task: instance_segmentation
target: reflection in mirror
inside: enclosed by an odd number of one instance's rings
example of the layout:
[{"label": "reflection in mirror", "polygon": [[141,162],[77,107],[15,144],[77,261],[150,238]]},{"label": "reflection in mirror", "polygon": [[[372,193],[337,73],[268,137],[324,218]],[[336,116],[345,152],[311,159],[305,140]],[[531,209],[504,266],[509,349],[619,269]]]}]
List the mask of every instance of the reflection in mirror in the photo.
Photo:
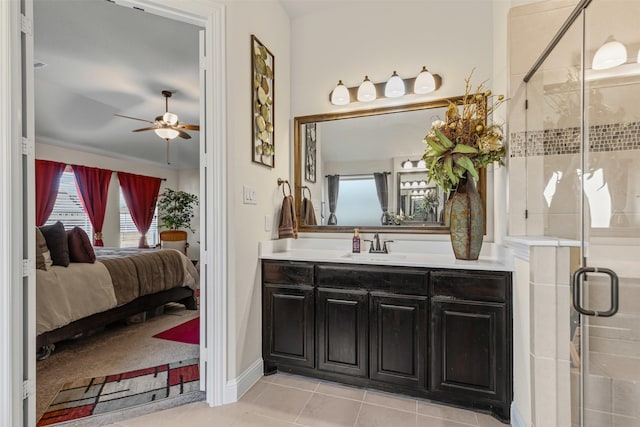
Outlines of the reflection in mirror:
[{"label": "reflection in mirror", "polygon": [[[460,103],[462,97],[457,97],[404,106],[379,108],[370,110],[296,117],[294,131],[294,176],[297,213],[301,213],[303,186],[309,189],[305,194],[314,206],[318,225],[312,227],[299,220],[300,231],[351,231],[355,228],[378,231],[448,233],[441,220],[446,195],[432,183],[427,185],[424,164],[419,164],[425,149],[423,138],[434,120],[443,118],[449,100]],[[415,181],[417,186],[409,189]],[[484,189],[481,181],[479,189]]]}]

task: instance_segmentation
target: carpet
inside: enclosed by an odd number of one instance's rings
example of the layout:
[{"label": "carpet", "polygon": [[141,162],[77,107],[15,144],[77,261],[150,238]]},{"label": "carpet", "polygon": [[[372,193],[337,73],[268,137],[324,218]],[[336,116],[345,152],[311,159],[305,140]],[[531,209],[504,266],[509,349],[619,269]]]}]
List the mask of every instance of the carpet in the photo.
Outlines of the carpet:
[{"label": "carpet", "polygon": [[199,359],[191,359],[184,361],[176,362],[118,374],[75,381],[63,385],[57,396],[44,413],[37,425],[39,427],[122,410],[172,397],[176,397],[193,392],[199,392]]},{"label": "carpet", "polygon": [[198,317],[170,329],[164,331],[153,336],[155,338],[157,338],[174,341],[191,344],[199,344],[200,328],[200,319]]}]

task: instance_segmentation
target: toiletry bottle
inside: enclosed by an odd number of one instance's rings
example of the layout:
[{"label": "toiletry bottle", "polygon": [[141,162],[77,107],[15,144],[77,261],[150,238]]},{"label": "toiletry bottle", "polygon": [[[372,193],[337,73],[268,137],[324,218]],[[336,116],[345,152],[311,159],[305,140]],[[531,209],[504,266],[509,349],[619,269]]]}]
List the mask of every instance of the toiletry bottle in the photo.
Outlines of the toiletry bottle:
[{"label": "toiletry bottle", "polygon": [[352,244],[352,252],[355,253],[360,253],[361,241],[359,234],[359,229],[355,228],[357,229],[354,229],[354,234]]}]

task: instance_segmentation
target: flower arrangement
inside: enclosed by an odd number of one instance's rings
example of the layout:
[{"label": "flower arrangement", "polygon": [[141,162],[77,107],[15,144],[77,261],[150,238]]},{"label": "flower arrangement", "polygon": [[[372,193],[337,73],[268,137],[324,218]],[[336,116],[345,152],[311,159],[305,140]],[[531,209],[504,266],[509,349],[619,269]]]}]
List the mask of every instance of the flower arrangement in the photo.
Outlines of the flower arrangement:
[{"label": "flower arrangement", "polygon": [[432,123],[429,133],[425,136],[424,141],[427,145],[423,158],[428,168],[427,174],[428,180],[436,183],[446,192],[456,187],[458,183],[467,173],[477,180],[478,176],[478,169],[483,168],[494,162],[504,165],[505,148],[502,143],[503,131],[501,124],[487,124],[487,119],[495,109],[505,101],[504,95],[495,96],[494,102],[487,106],[487,102],[492,96],[491,89],[485,89],[483,82],[471,93],[471,85],[472,72],[465,80],[466,86],[461,106],[451,101],[445,114],[445,121],[437,120]]}]

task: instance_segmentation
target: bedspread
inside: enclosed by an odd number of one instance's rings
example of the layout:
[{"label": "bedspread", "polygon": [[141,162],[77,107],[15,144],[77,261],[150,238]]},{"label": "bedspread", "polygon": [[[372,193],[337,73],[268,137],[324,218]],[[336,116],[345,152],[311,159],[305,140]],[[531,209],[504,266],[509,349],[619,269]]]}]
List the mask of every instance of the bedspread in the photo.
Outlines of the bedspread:
[{"label": "bedspread", "polygon": [[118,258],[106,259],[93,264],[83,263],[71,263],[68,267],[54,266],[49,270],[36,270],[37,325],[36,330],[37,335],[66,325],[76,320],[126,304],[139,297],[178,287],[190,287],[197,290],[199,283],[199,275],[192,262],[181,252],[174,250],[159,250]]}]

